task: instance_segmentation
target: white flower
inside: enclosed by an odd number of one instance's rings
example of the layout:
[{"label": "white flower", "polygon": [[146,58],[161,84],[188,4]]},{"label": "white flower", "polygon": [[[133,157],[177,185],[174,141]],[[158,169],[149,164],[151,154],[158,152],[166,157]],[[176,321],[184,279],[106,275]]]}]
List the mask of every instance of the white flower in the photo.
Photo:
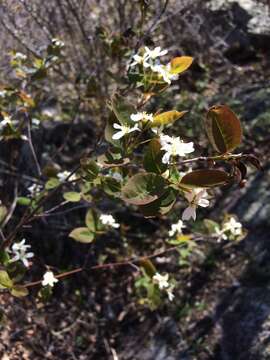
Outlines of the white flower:
[{"label": "white flower", "polygon": [[147,58],[145,53],[143,56],[141,56],[137,54],[132,57],[133,61],[134,60],[130,65],[132,67],[138,65],[144,65],[142,66],[146,68],[150,67],[150,64],[147,62],[148,58],[148,56]]},{"label": "white flower", "polygon": [[173,156],[184,156],[189,153],[193,152],[194,150],[193,142],[185,143],[179,138],[181,137],[171,137],[167,135],[162,135],[160,136],[161,150],[165,150],[165,154],[163,155],[162,162],[165,163],[169,163],[170,157]]},{"label": "white flower", "polygon": [[242,225],[241,223],[236,221],[234,217],[230,217],[230,219],[226,222],[224,223],[223,228],[224,231],[230,231],[232,235],[237,236],[241,235],[242,233]]},{"label": "white flower", "polygon": [[57,283],[59,281],[54,275],[52,271],[48,271],[44,274],[42,282],[43,287],[44,286],[48,286],[53,287],[55,283]]},{"label": "white flower", "polygon": [[167,293],[169,301],[173,301],[173,300],[175,296],[172,291],[172,289],[167,289]]},{"label": "white flower", "polygon": [[135,122],[137,122],[141,120],[145,120],[153,122],[153,114],[149,114],[145,112],[139,112],[135,114],[131,114],[130,119]]},{"label": "white flower", "polygon": [[33,118],[32,120],[32,124],[36,126],[39,126],[40,124],[40,120],[36,118]]},{"label": "white flower", "polygon": [[27,252],[27,249],[29,249],[32,247],[29,245],[25,245],[25,240],[24,238],[21,242],[13,244],[11,250],[8,251],[14,253],[14,257],[10,259],[10,262],[22,261],[25,267],[29,267],[29,263],[28,259],[34,257],[34,253],[30,252]]},{"label": "white flower", "polygon": [[33,184],[27,188],[28,190],[31,194],[31,195],[35,195],[41,192],[42,188],[42,186],[37,184]]},{"label": "white flower", "polygon": [[176,223],[171,225],[171,228],[168,234],[169,234],[170,237],[174,236],[176,233],[180,234],[182,233],[182,229],[185,228],[185,225],[184,225],[182,220],[181,219]]},{"label": "white flower", "polygon": [[22,60],[22,61],[27,59],[27,56],[26,55],[19,52],[17,52],[13,55],[13,59],[18,60]]},{"label": "white flower", "polygon": [[214,230],[215,230],[215,234],[218,238],[218,243],[221,240],[227,240],[228,238],[226,234],[225,235],[225,231],[224,229],[220,229],[217,225]]},{"label": "white flower", "polygon": [[195,222],[196,218],[196,210],[198,206],[204,207],[208,207],[209,205],[209,201],[207,198],[208,195],[205,189],[203,189],[197,188],[199,189],[195,189],[188,193],[185,193],[185,196],[189,203],[189,205],[184,211],[182,215],[182,220],[188,220],[192,217]]},{"label": "white flower", "polygon": [[11,124],[11,117],[9,115],[5,115],[4,117],[3,115],[3,119],[0,123],[0,129],[3,129],[7,124]]},{"label": "white flower", "polygon": [[133,127],[125,126],[127,125],[122,125],[115,123],[113,125],[114,129],[120,130],[119,131],[115,133],[112,137],[112,139],[117,140],[121,138],[127,134],[128,134],[134,131],[140,131],[139,127],[138,129],[138,124],[137,124]]},{"label": "white flower", "polygon": [[116,181],[120,182],[124,179],[123,178],[121,174],[117,172],[115,172],[110,176],[113,177]]},{"label": "white flower", "polygon": [[107,225],[112,227],[115,228],[119,228],[120,226],[120,224],[116,222],[112,215],[103,214],[100,216],[100,220],[103,225]]},{"label": "white flower", "polygon": [[[62,172],[60,172],[57,174],[57,178],[58,178],[60,182],[62,182],[66,181],[67,177],[70,176],[71,172],[70,171],[66,171],[66,170]],[[67,180],[72,181],[76,180],[76,174],[74,174]]]},{"label": "white flower", "polygon": [[150,50],[146,45],[145,49],[145,53],[147,57],[147,58],[156,59],[156,58],[167,54],[168,52],[168,50],[164,49],[166,50],[161,50],[161,47],[160,46],[156,47],[152,50]]},{"label": "white flower", "polygon": [[152,71],[155,72],[159,73],[162,77],[165,82],[169,84],[171,84],[172,79],[173,80],[176,80],[180,77],[178,76],[180,75],[171,73],[171,67],[170,63],[166,65],[162,65],[158,64],[153,66],[151,66]]},{"label": "white flower", "polygon": [[1,90],[0,93],[0,97],[4,97],[3,98],[6,96],[7,92],[5,89],[3,90]]},{"label": "white flower", "polygon": [[53,45],[61,48],[64,47],[65,43],[57,38],[53,38],[52,41]]},{"label": "white flower", "polygon": [[159,289],[162,290],[168,288],[170,285],[168,281],[169,277],[169,275],[168,274],[162,275],[161,274],[157,272],[152,278],[154,283],[158,285]]}]

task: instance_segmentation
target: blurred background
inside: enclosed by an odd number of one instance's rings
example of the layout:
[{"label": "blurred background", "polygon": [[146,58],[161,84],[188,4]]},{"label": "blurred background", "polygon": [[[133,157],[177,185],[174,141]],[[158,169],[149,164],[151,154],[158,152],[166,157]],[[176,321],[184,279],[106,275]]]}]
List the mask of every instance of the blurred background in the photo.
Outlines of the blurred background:
[{"label": "blurred background", "polygon": [[[140,46],[159,46],[169,50],[168,59],[174,56],[188,55],[194,58],[193,66],[165,92],[152,101],[151,108],[189,110],[184,122],[179,122],[175,131],[197,142],[202,149],[207,142],[201,121],[210,106],[220,103],[229,105],[240,118],[243,126],[244,140],[240,150],[258,156],[263,167],[261,173],[249,167],[245,187],[234,186],[219,190],[211,207],[203,216],[218,221],[226,213],[235,214],[247,230],[247,235],[241,242],[205,243],[189,255],[187,264],[173,255],[160,257],[155,261],[161,269],[175,274],[177,285],[174,302],[153,310],[139,303],[134,286],[134,269],[117,269],[88,273],[65,280],[56,289],[49,301],[44,303],[34,296],[21,300],[11,298],[6,294],[0,294],[0,306],[6,313],[1,326],[0,356],[2,360],[15,359],[36,359],[189,360],[193,359],[256,360],[270,359],[270,166],[268,157],[270,134],[270,0],[70,0],[1,0],[0,5],[0,101],[5,87],[17,85],[18,77],[10,63],[15,52],[37,59],[44,57],[53,39],[63,42],[61,61],[57,62],[40,81],[31,86],[31,93],[37,104],[33,116],[37,121],[31,134],[42,169],[50,166],[59,170],[72,170],[84,154],[92,150],[96,140],[102,136],[108,115],[106,103],[116,88],[116,80],[124,89],[126,66]],[[81,203],[76,205],[68,205],[63,211],[34,223],[31,227],[23,230],[23,235],[30,241],[41,267],[44,263],[61,270],[74,268],[82,263],[88,247],[73,242],[67,235],[76,226],[80,226],[89,204]],[[114,233],[93,246],[88,258],[89,266],[104,261],[120,260],[134,254],[143,255],[163,246],[169,222],[165,219],[147,219],[127,211],[124,207],[105,204],[105,208],[112,209],[126,226],[126,233],[120,240]],[[0,198],[3,203],[11,204],[16,187],[24,197],[30,184],[29,179],[37,175],[30,148],[22,141],[0,142]],[[40,277],[40,269],[37,265],[32,276]],[[172,221],[178,219],[180,212],[172,215]],[[23,213],[19,206],[17,216]]]}]

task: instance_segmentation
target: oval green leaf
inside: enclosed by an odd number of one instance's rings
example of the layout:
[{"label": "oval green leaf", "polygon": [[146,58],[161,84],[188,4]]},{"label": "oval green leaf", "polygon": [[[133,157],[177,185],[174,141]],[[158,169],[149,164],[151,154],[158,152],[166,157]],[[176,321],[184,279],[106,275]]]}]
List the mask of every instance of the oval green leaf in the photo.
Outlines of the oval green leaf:
[{"label": "oval green leaf", "polygon": [[242,135],[241,123],[237,117],[231,109],[225,105],[217,105],[210,108],[207,114],[205,121],[205,126],[208,137],[210,142],[216,151],[223,154],[231,151],[235,149],[241,143]]},{"label": "oval green leaf", "polygon": [[78,192],[67,192],[63,194],[64,199],[70,202],[79,202],[81,199],[81,194]]},{"label": "oval green leaf", "polygon": [[79,242],[84,243],[91,243],[94,239],[94,233],[90,231],[87,227],[78,227],[80,228],[75,228],[68,236]]}]

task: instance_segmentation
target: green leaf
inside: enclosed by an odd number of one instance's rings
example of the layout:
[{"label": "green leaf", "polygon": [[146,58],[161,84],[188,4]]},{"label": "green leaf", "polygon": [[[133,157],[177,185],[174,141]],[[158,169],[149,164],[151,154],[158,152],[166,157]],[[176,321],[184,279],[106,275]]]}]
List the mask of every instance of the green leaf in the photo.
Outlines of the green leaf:
[{"label": "green leaf", "polygon": [[127,102],[125,98],[117,94],[115,94],[112,99],[111,102],[111,108],[117,119],[120,123],[122,125],[134,125],[134,123],[130,118],[130,117],[132,113],[136,113],[134,106]]},{"label": "green leaf", "polygon": [[193,58],[189,56],[182,56],[180,57],[176,57],[172,59],[170,63],[171,67],[171,68],[170,72],[173,74],[179,74],[183,72],[188,69],[191,65],[193,61]]},{"label": "green leaf", "polygon": [[7,272],[3,270],[0,270],[0,288],[8,288],[8,289],[13,287],[13,283],[12,278],[11,280]]},{"label": "green leaf", "polygon": [[45,187],[46,190],[50,190],[56,188],[58,185],[59,187],[60,182],[59,179],[55,178],[52,178],[50,179],[46,182]]},{"label": "green leaf", "polygon": [[200,170],[196,170],[184,175],[180,182],[180,185],[187,188],[200,187],[204,188],[206,187],[210,187],[219,186],[224,184],[229,181],[230,177],[227,173],[221,170],[209,169],[202,169]]},{"label": "green leaf", "polygon": [[148,204],[139,206],[140,211],[142,212],[145,217],[154,217],[159,215],[163,215],[167,213],[171,210],[175,203],[177,197],[178,191],[177,191],[171,187],[166,189],[165,193],[158,199]]},{"label": "green leaf", "polygon": [[77,192],[65,192],[63,195],[64,199],[70,202],[79,202],[81,199],[81,193]]},{"label": "green leaf", "polygon": [[86,214],[86,216],[85,221],[86,225],[90,231],[90,232],[95,233],[97,229],[97,217],[93,210],[91,209],[89,209]]},{"label": "green leaf", "polygon": [[0,250],[0,264],[5,265],[3,266],[7,265],[10,259],[10,257],[7,251],[4,250]]},{"label": "green leaf", "polygon": [[188,111],[184,111],[180,112],[175,110],[171,110],[171,111],[164,112],[154,116],[153,122],[151,122],[151,127],[165,126],[166,125],[172,124],[177,120],[183,117],[187,112]]},{"label": "green leaf", "polygon": [[119,167],[124,166],[130,162],[130,159],[128,158],[123,158],[121,153],[119,152],[120,151],[116,152],[109,151],[104,154],[99,156],[98,158],[98,162],[103,166],[101,167],[108,168]]},{"label": "green leaf", "polygon": [[18,197],[17,200],[17,204],[20,205],[26,206],[30,205],[31,201],[31,199],[26,197]]},{"label": "green leaf", "polygon": [[5,218],[7,214],[7,209],[4,205],[0,205],[0,225],[1,223]]},{"label": "green leaf", "polygon": [[102,178],[102,185],[103,189],[108,195],[117,197],[120,195],[121,189],[121,183],[114,178],[112,177],[107,176]]},{"label": "green leaf", "polygon": [[210,219],[204,219],[203,221],[204,225],[208,232],[208,233],[212,234],[216,232],[216,230],[219,230],[220,228],[219,224],[216,222]]},{"label": "green leaf", "polygon": [[90,231],[87,227],[81,227],[73,229],[69,235],[69,237],[70,237],[79,242],[84,243],[91,243],[94,239],[94,233]]},{"label": "green leaf", "polygon": [[29,293],[28,289],[25,287],[21,285],[16,285],[12,288],[11,288],[10,292],[13,296],[18,297],[24,297],[28,295]]},{"label": "green leaf", "polygon": [[161,174],[165,172],[167,168],[166,164],[162,163],[163,151],[161,151],[161,147],[160,142],[156,139],[155,138],[151,140],[145,153],[143,161],[143,165],[146,171],[151,172],[158,173],[156,174]]},{"label": "green leaf", "polygon": [[88,158],[82,158],[80,161],[81,166],[84,171],[85,171],[87,178],[87,180],[91,181],[98,177],[100,171],[100,167],[98,166],[97,162],[92,159]]},{"label": "green leaf", "polygon": [[230,108],[225,105],[217,105],[210,108],[207,114],[205,121],[205,128],[210,142],[216,151],[223,154],[231,151],[235,149],[241,143],[242,135],[241,123],[237,117]]},{"label": "green leaf", "polygon": [[153,173],[139,173],[130,178],[126,184],[122,189],[122,197],[127,203],[135,205],[144,205],[152,202],[156,200],[162,196],[165,190],[166,183],[165,179],[161,176]]},{"label": "green leaf", "polygon": [[140,261],[140,265],[144,270],[147,275],[151,278],[155,275],[157,271],[154,265],[150,259],[145,258]]}]

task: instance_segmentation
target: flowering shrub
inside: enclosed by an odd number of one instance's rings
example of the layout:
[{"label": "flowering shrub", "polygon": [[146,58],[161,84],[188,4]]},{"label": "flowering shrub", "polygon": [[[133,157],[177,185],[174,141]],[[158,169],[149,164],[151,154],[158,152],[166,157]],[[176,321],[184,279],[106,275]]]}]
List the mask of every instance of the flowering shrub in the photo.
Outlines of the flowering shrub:
[{"label": "flowering shrub", "polygon": [[[174,122],[183,121],[187,110],[151,110],[151,100],[157,95],[163,92],[191,66],[193,59],[188,56],[175,57],[168,62],[160,61],[169,52],[158,47],[151,49],[147,47],[142,48],[128,60],[125,87],[121,85],[108,102],[108,119],[104,133],[102,154],[98,147],[88,156],[82,158],[79,165],[71,172],[54,168],[46,172],[42,171],[37,159],[31,137],[31,128],[39,123],[33,119],[36,102],[25,89],[31,89],[35,83],[47,76],[51,68],[61,62],[63,43],[55,38],[48,48],[46,56],[42,59],[30,59],[23,54],[17,53],[13,55],[12,64],[20,81],[17,89],[8,86],[1,90],[1,108],[0,135],[2,140],[19,139],[28,142],[40,176],[38,181],[28,185],[28,196],[20,196],[16,199],[17,203],[26,207],[25,212],[9,234],[4,229],[10,219],[11,210],[1,204],[0,219],[2,225],[0,288],[16,296],[23,296],[28,293],[27,289],[33,286],[42,286],[50,289],[62,279],[70,275],[83,271],[84,267],[58,274],[47,268],[42,278],[29,284],[23,281],[24,272],[35,262],[35,257],[26,239],[21,240],[20,234],[22,227],[39,218],[47,215],[68,202],[85,202],[89,204],[84,223],[70,231],[69,236],[77,242],[90,244],[107,232],[122,232],[122,225],[111,214],[100,211],[100,204],[105,197],[112,198],[115,204],[122,203],[132,211],[139,211],[145,218],[162,217],[172,211],[176,202],[182,202],[185,209],[168,231],[168,249],[178,250],[181,263],[187,263],[190,255],[197,247],[196,238],[190,233],[183,234],[187,229],[189,220],[196,220],[198,209],[209,207],[211,199],[214,195],[213,188],[236,183],[243,184],[246,173],[245,162],[249,162],[259,168],[259,161],[251,155],[233,152],[241,143],[242,133],[240,121],[230,108],[225,105],[217,105],[210,108],[205,116],[204,125],[213,154],[207,157],[198,155],[196,141],[185,140],[185,133],[174,137]],[[150,259],[158,255],[158,254],[128,259],[120,263],[100,264],[91,268],[102,268],[135,264],[141,267],[140,274],[135,285],[143,302],[154,308],[159,305],[164,293],[171,302],[174,298],[175,281],[167,274],[161,274],[152,263]],[[225,219],[221,225],[210,220],[205,220],[205,227],[208,231],[208,236],[214,236],[218,241],[237,240],[243,236],[242,226],[233,216]],[[51,209],[45,210],[46,200],[60,193],[63,195],[63,201]],[[194,170],[189,166],[194,164]],[[195,151],[196,157],[191,156]]]}]

